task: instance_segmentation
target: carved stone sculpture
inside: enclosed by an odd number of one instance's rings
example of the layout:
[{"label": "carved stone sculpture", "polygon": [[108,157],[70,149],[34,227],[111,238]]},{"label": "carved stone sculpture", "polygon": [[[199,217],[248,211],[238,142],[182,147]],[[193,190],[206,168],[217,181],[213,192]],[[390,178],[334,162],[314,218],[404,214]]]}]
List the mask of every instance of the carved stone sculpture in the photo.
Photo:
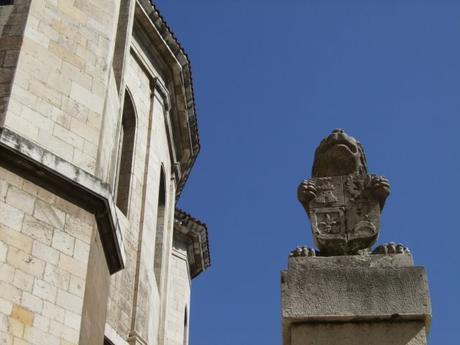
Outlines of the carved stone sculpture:
[{"label": "carved stone sculpture", "polygon": [[[368,174],[366,158],[362,145],[355,139],[340,129],[335,129],[329,136],[322,140],[316,151],[312,171],[312,178],[304,181],[298,186],[298,198],[304,207],[310,219],[313,236],[315,243],[319,249],[319,253],[307,247],[300,247],[291,252],[291,256],[315,256],[351,255],[368,252],[379,236],[380,215],[390,191],[389,181],[383,176]],[[376,252],[384,254],[398,253],[409,251],[403,245],[391,243],[377,247]]]}]

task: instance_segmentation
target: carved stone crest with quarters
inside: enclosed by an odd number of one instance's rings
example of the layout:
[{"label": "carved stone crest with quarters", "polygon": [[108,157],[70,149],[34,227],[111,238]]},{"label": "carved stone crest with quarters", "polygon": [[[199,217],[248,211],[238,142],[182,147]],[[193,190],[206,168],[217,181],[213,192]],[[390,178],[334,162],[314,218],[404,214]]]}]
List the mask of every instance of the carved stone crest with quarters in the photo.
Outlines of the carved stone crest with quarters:
[{"label": "carved stone crest with quarters", "polygon": [[317,196],[309,202],[308,209],[314,239],[316,244],[324,254],[331,253],[352,253],[371,246],[378,237],[380,209],[379,202],[366,191],[364,178],[354,175],[345,176],[321,177],[308,180],[317,187]]},{"label": "carved stone crest with quarters", "polygon": [[[380,225],[380,215],[390,190],[390,184],[386,178],[368,173],[366,159],[363,147],[358,141],[340,129],[335,129],[329,136],[322,140],[316,151],[312,172],[312,178],[303,181],[298,187],[298,198],[304,207],[311,221],[312,234],[319,251],[307,250],[293,251],[293,256],[297,253],[305,253],[325,256],[357,254],[364,252],[370,252],[370,248],[378,238]],[[380,247],[380,251],[385,250]]]}]

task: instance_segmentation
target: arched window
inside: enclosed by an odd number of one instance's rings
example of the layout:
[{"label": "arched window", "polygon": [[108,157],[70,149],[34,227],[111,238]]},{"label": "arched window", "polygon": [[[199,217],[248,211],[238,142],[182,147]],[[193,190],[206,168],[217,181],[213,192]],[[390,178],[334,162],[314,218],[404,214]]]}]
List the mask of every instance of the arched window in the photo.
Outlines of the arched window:
[{"label": "arched window", "polygon": [[161,282],[160,284],[161,276],[161,272],[163,259],[164,237],[166,199],[166,184],[165,175],[163,167],[161,167],[159,186],[158,204],[157,211],[156,235],[155,240],[155,246],[154,267],[155,275],[158,288],[160,292]]},{"label": "arched window", "polygon": [[117,196],[116,203],[119,209],[126,215],[128,214],[128,210],[133,160],[133,155],[135,135],[136,120],[134,104],[127,90],[125,95],[122,119],[122,125],[120,139],[121,147],[119,153],[118,183],[117,188]]}]

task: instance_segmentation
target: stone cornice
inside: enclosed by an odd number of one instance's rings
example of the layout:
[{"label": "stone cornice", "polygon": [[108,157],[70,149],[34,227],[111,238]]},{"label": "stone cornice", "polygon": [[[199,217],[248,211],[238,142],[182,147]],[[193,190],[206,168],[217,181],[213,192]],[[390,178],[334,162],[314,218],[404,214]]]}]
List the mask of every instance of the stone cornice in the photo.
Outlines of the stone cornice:
[{"label": "stone cornice", "polygon": [[184,100],[175,100],[178,104],[175,110],[177,114],[171,113],[172,122],[176,122],[174,127],[178,134],[175,135],[176,142],[181,148],[181,153],[178,158],[178,170],[180,171],[176,193],[178,199],[187,180],[200,149],[200,143],[197,122],[191,69],[190,62],[187,55],[177,39],[153,3],[148,0],[137,0],[142,9],[137,11],[139,17],[142,17],[140,12],[144,13],[153,29],[160,40],[161,44],[155,46],[171,67],[173,74],[174,84],[174,90],[177,98],[180,98]]},{"label": "stone cornice", "polygon": [[0,162],[1,166],[75,204],[89,212],[94,214],[102,243],[109,270],[112,274],[124,268],[125,258],[125,252],[113,198],[108,186],[92,175],[6,128],[0,128]]},{"label": "stone cornice", "polygon": [[181,237],[186,239],[188,246],[188,252],[190,257],[188,258],[189,264],[190,275],[192,279],[208,268],[211,264],[208,239],[208,232],[206,224],[203,223],[190,215],[179,209],[175,209],[174,230],[174,235],[177,239]]},{"label": "stone cornice", "polygon": [[165,110],[164,119],[165,126],[168,143],[168,148],[172,163],[172,173],[176,181],[180,181],[180,175],[181,177],[179,166],[180,165],[177,161],[177,157],[176,148],[174,142],[174,138],[170,115],[171,103],[170,95],[168,90],[158,77],[155,77],[154,68],[144,55],[141,48],[136,42],[132,42],[132,47],[131,51],[134,57],[137,61],[146,71],[149,78],[151,91],[153,93],[157,92],[162,99],[164,103]]}]

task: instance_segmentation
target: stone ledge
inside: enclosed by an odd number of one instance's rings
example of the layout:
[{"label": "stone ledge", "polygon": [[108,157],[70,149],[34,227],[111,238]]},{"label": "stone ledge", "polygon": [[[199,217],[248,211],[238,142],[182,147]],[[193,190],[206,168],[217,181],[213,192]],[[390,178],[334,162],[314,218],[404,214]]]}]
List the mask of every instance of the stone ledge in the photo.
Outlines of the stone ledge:
[{"label": "stone ledge", "polygon": [[[409,256],[403,254],[390,256],[386,259],[384,255],[362,257],[358,256],[326,257],[310,257],[296,258],[298,262],[291,261],[289,269],[282,271],[283,318],[306,321],[314,321],[335,320],[340,321],[402,318],[407,319],[428,319],[431,314],[431,307],[425,268],[408,265]],[[381,263],[372,267],[372,263]],[[397,263],[390,266],[390,262]]]},{"label": "stone ledge", "polygon": [[374,345],[382,345],[386,344],[399,345],[426,345],[426,331],[423,322],[417,321],[404,321],[400,322],[386,321],[369,323],[363,322],[355,323],[351,322],[347,323],[305,323],[293,325],[291,329],[290,339],[290,343],[285,342],[284,345],[355,345],[359,344]]},{"label": "stone ledge", "polygon": [[105,324],[105,329],[104,334],[107,339],[112,343],[115,345],[129,345],[129,343],[128,342],[124,340],[124,338],[120,336],[114,328],[108,323]]},{"label": "stone ledge", "polygon": [[94,214],[96,220],[109,270],[112,274],[124,268],[125,254],[121,232],[112,195],[107,185],[94,176],[37,145],[6,128],[0,128],[0,153],[1,157],[0,164],[7,169],[25,178]]},{"label": "stone ledge", "polygon": [[385,255],[380,254],[364,255],[331,256],[327,257],[318,256],[312,257],[290,257],[288,261],[288,270],[318,269],[337,268],[341,267],[358,269],[371,268],[410,267],[414,266],[412,255],[408,253],[407,254]]}]

